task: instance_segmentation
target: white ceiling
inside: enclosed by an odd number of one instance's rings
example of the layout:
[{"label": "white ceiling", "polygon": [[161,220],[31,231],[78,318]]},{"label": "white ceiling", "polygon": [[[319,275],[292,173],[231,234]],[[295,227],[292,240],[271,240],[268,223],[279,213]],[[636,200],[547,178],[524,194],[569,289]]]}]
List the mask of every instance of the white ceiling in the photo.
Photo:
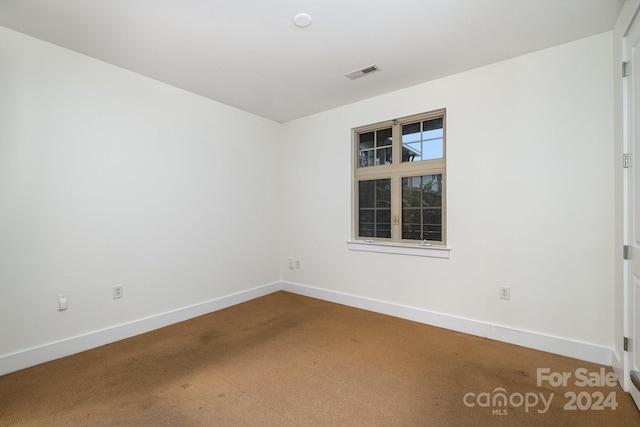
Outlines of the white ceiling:
[{"label": "white ceiling", "polygon": [[[44,40],[278,122],[283,122],[484,65],[611,30],[624,2],[615,0],[0,0],[0,25]],[[344,74],[374,64],[383,70],[357,80],[348,80]],[[303,29],[293,25],[292,17],[301,11],[310,14],[313,22]]]}]

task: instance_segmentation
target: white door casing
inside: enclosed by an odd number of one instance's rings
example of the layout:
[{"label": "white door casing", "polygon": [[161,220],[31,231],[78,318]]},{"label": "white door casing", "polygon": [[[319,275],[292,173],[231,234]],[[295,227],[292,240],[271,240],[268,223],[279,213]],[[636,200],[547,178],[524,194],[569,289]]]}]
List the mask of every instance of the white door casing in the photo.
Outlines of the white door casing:
[{"label": "white door casing", "polygon": [[621,362],[623,366],[617,369],[618,375],[622,374],[621,383],[624,389],[630,392],[636,403],[640,409],[640,349],[637,337],[640,330],[640,70],[636,70],[640,64],[640,19],[637,15],[639,5],[635,4],[633,18],[623,37],[623,60],[625,64],[622,89],[623,107],[623,149],[626,157],[623,175],[624,219],[624,236],[627,253],[624,269],[624,336],[628,338]]}]

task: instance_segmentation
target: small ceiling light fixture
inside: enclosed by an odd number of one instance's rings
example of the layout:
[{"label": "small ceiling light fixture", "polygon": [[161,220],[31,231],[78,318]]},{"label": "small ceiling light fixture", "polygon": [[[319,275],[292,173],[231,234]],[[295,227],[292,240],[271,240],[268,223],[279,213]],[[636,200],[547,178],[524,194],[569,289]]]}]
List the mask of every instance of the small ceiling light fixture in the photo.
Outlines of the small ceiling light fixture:
[{"label": "small ceiling light fixture", "polygon": [[303,28],[309,26],[311,23],[312,19],[310,15],[306,13],[298,13],[293,17],[293,21],[296,26]]}]

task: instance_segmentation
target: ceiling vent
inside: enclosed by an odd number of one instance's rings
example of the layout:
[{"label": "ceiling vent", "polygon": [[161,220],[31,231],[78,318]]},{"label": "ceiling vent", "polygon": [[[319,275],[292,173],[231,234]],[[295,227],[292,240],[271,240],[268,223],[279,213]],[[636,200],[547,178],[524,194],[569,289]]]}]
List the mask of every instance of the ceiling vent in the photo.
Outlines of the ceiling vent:
[{"label": "ceiling vent", "polygon": [[376,65],[372,65],[362,69],[351,72],[346,74],[345,76],[351,80],[352,80],[380,71],[380,68]]}]

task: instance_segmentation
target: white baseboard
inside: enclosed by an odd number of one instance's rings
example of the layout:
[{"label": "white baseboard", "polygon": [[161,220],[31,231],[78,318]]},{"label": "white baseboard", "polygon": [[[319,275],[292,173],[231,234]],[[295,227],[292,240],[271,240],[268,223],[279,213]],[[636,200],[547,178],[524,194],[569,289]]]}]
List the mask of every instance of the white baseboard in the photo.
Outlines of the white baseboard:
[{"label": "white baseboard", "polygon": [[375,312],[473,335],[543,351],[608,366],[612,365],[613,349],[601,346],[504,326],[433,312],[419,308],[401,305],[313,287],[286,282],[282,282],[281,289],[285,291]]},{"label": "white baseboard", "polygon": [[0,357],[0,375],[3,375],[144,333],[257,298],[281,290],[413,321],[543,351],[609,366],[612,365],[613,349],[595,345],[507,327],[449,315],[373,299],[287,282],[276,282],[171,311],[154,316],[145,318],[6,355]]},{"label": "white baseboard", "polygon": [[77,336],[7,355],[0,356],[0,376],[43,363],[118,341],[222,309],[272,293],[281,289],[280,283],[276,282],[207,301],[150,317],[136,320],[112,327]]}]

